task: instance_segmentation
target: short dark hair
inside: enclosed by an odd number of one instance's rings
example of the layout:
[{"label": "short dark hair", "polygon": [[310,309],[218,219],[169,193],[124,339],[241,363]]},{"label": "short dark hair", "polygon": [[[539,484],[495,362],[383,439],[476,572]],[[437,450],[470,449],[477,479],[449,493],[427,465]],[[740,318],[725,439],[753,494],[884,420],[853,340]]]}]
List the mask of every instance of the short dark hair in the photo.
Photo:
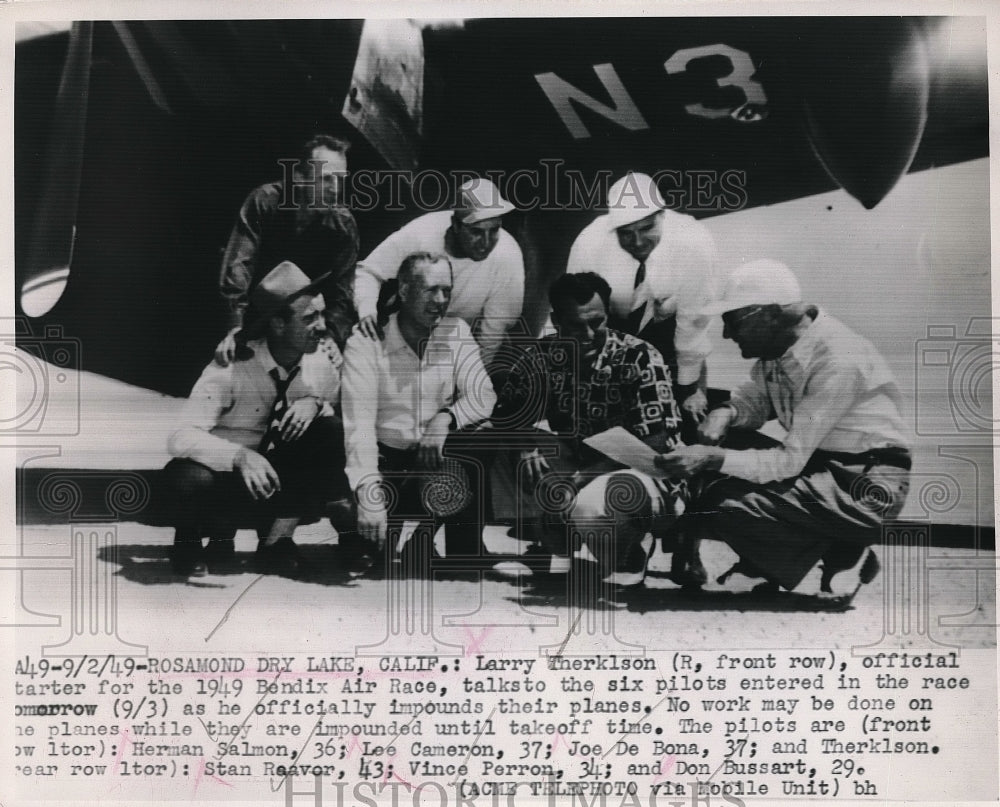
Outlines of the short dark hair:
[{"label": "short dark hair", "polygon": [[446,255],[438,253],[422,252],[415,252],[407,256],[402,262],[397,274],[397,279],[400,284],[412,282],[416,266],[422,262],[433,263],[437,263],[443,261],[447,263],[453,279],[453,268],[450,261]]},{"label": "short dark hair", "polygon": [[573,301],[578,305],[582,305],[590,301],[596,293],[604,303],[606,312],[610,312],[610,305],[611,289],[608,283],[598,274],[592,272],[574,273],[567,273],[556,280],[550,287],[548,293],[549,301],[553,310],[558,310],[569,301]]},{"label": "short dark hair", "polygon": [[345,139],[339,138],[326,134],[316,134],[301,147],[298,157],[299,163],[303,170],[309,164],[309,160],[312,159],[312,153],[315,149],[323,147],[340,154],[346,155],[351,147],[351,143]]}]

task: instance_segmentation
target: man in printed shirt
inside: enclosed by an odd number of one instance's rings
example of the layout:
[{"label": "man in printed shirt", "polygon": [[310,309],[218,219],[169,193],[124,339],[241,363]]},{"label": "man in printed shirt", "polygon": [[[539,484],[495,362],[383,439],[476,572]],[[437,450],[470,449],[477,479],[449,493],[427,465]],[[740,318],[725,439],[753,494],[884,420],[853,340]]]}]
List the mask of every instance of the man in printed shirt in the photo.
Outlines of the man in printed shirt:
[{"label": "man in printed shirt", "polygon": [[[521,500],[521,518],[531,517],[532,499],[557,501],[569,485],[575,493],[556,513],[542,514],[545,525],[543,538],[552,554],[550,573],[568,572],[572,546],[567,546],[565,521],[569,521],[577,534],[593,524],[613,525],[614,545],[588,546],[598,560],[598,576],[626,586],[641,583],[654,540],[647,533],[665,528],[682,510],[687,487],[683,481],[656,480],[636,470],[624,468],[585,445],[582,440],[614,427],[622,427],[658,452],[680,445],[678,416],[673,397],[670,373],[657,350],[641,339],[607,327],[611,288],[595,273],[565,274],[550,287],[549,296],[557,335],[541,338],[514,366],[501,393],[492,420],[494,430],[532,435],[540,448],[525,448],[520,455],[520,477],[530,496]],[[553,434],[532,433],[532,427],[544,418]],[[606,544],[595,532],[595,541]]]},{"label": "man in printed shirt", "polygon": [[[327,502],[346,493],[343,471],[343,431],[332,410],[340,391],[340,353],[317,350],[325,333],[323,297],[315,291],[324,278],[312,281],[292,262],[282,262],[252,290],[244,352],[226,367],[214,362],[206,366],[184,406],[178,427],[168,439],[168,450],[175,458],[165,468],[166,483],[173,496],[176,533],[171,558],[175,573],[199,577],[215,564],[221,571],[233,560],[235,520],[252,512],[260,535],[256,561],[259,570],[294,575],[299,567],[292,533],[301,515],[323,513]],[[211,539],[203,555],[201,540],[207,533]]]},{"label": "man in printed shirt", "polygon": [[355,293],[360,332],[372,339],[382,338],[376,311],[382,284],[395,277],[402,263],[409,255],[422,252],[448,256],[455,277],[448,314],[462,319],[473,328],[481,347],[484,364],[489,366],[507,331],[521,316],[524,292],[524,265],[521,251],[515,239],[501,227],[501,217],[515,208],[502,197],[496,186],[487,179],[472,179],[460,186],[458,203],[454,211],[430,212],[410,222],[390,236],[358,264]]},{"label": "man in printed shirt", "polygon": [[684,434],[694,433],[695,423],[703,417],[707,407],[706,358],[712,349],[708,333],[710,318],[701,311],[715,295],[716,246],[707,228],[693,218],[667,209],[654,180],[644,173],[629,173],[608,189],[608,214],[599,216],[579,234],[571,249],[567,265],[567,273],[592,271],[602,276],[612,288],[609,310],[611,327],[638,336],[656,347],[670,368],[676,396],[687,427]]},{"label": "man in printed shirt", "polygon": [[236,348],[236,335],[241,328],[251,289],[266,274],[281,261],[292,261],[310,278],[325,277],[320,290],[328,307],[324,311],[328,335],[342,349],[356,319],[353,301],[354,272],[359,248],[358,228],[351,212],[342,202],[342,187],[346,178],[348,142],[328,135],[317,135],[303,145],[289,185],[284,179],[258,186],[249,194],[241,207],[223,258],[219,284],[220,292],[230,311],[228,332],[216,349],[216,359],[221,365],[232,361]]},{"label": "man in printed shirt", "polygon": [[[469,430],[489,417],[495,402],[494,390],[481,360],[479,347],[468,325],[462,319],[446,316],[454,283],[450,260],[444,255],[419,252],[406,257],[398,269],[400,310],[389,317],[381,341],[356,331],[345,347],[343,378],[343,410],[346,440],[346,476],[357,501],[358,533],[368,544],[384,550],[389,532],[389,500],[395,501],[399,512],[420,516],[419,543],[427,544],[427,523],[444,520],[446,555],[478,555],[482,550],[482,503],[479,498],[481,467],[468,443],[477,439]],[[426,544],[414,551],[430,553]],[[382,485],[392,488],[387,495]]]},{"label": "man in printed shirt", "polygon": [[[744,358],[756,358],[750,381],[735,391],[728,404],[711,412],[699,430],[703,445],[683,446],[656,459],[670,475],[689,477],[702,472],[717,472],[722,477],[706,486],[678,527],[692,553],[679,581],[697,586],[707,578],[697,555],[697,541],[704,536],[727,542],[742,559],[733,570],[764,578],[773,587],[795,588],[818,561],[822,561],[821,595],[854,595],[860,584],[872,581],[880,566],[869,546],[879,539],[881,523],[899,514],[907,492],[911,462],[898,387],[883,358],[870,343],[815,306],[803,302],[796,278],[783,264],[763,259],[740,266],[729,280],[723,300],[709,310],[723,315],[724,335],[738,343]],[[758,435],[749,441],[744,430],[754,430],[775,416],[788,433],[780,444]],[[856,573],[839,580],[836,592],[832,585],[834,574],[849,570]]]}]

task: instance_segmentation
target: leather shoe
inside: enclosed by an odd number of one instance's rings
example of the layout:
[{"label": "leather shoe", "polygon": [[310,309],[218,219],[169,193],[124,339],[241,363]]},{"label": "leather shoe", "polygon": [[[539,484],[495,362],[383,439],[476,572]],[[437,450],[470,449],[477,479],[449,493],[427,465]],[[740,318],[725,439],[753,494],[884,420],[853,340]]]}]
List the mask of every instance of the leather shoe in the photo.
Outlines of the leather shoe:
[{"label": "leather shoe", "polygon": [[233,538],[218,538],[212,537],[203,553],[208,571],[213,574],[224,574],[232,571],[236,568],[235,545]]},{"label": "leather shoe", "polygon": [[263,539],[259,541],[254,560],[256,571],[261,574],[273,573],[281,576],[295,578],[300,570],[300,563],[298,547],[290,536],[285,536],[268,546]]},{"label": "leather shoe", "polygon": [[669,576],[672,581],[686,590],[696,590],[702,588],[708,581],[707,571],[702,563],[697,548],[688,544],[682,544],[673,553],[671,563],[671,570]]},{"label": "leather shoe", "polygon": [[200,541],[196,542],[186,542],[176,543],[171,547],[170,558],[171,569],[175,575],[183,577],[205,577],[208,573],[208,568],[202,557],[202,549]]}]

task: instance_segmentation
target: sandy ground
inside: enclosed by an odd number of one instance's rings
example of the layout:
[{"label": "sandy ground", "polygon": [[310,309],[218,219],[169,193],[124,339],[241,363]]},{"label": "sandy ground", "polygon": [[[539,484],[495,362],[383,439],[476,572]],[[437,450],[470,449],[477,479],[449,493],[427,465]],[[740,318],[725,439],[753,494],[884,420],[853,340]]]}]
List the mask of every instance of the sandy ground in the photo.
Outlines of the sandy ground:
[{"label": "sandy ground", "polygon": [[[581,605],[570,583],[540,586],[527,574],[504,577],[490,573],[479,579],[387,580],[349,577],[340,562],[335,532],[323,521],[302,527],[295,533],[307,563],[308,579],[294,580],[252,572],[253,532],[237,534],[238,567],[233,573],[186,580],[173,576],[166,558],[173,530],[136,524],[24,526],[22,539],[39,560],[22,562],[18,652],[113,652],[128,653],[130,643],[158,652],[327,653],[389,654],[402,653],[542,653],[641,652],[645,650],[765,648],[895,649],[941,650],[996,646],[995,554],[931,547],[925,550],[877,547],[883,571],[874,582],[861,588],[850,607],[838,612],[823,611],[809,594],[819,589],[815,570],[794,593],[761,596],[750,591],[754,582],[737,575],[723,587],[713,583],[698,596],[684,593],[665,577],[670,558],[656,549],[644,590],[625,599],[623,607]],[[725,571],[735,558],[727,548],[709,541],[703,556],[712,576]],[[485,532],[488,549],[515,554],[524,547],[497,525]],[[72,555],[74,543],[80,556],[74,573]],[[116,532],[117,556],[107,547]]]}]

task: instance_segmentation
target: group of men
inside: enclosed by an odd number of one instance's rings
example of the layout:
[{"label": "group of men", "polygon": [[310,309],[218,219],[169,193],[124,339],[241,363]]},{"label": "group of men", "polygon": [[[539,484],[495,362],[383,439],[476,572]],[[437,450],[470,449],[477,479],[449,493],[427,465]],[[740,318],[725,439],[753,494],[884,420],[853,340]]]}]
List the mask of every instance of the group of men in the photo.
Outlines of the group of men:
[{"label": "group of men", "polygon": [[[191,577],[233,564],[235,528],[253,525],[258,531],[257,570],[295,576],[302,571],[293,533],[301,518],[328,515],[357,571],[414,559],[426,567],[436,527],[445,524],[445,557],[472,559],[477,569],[490,554],[481,537],[491,491],[508,478],[518,499],[516,533],[532,541],[523,558],[539,576],[579,573],[581,567],[607,585],[640,586],[657,540],[672,554],[671,577],[683,587],[698,588],[709,580],[698,549],[703,539],[723,540],[740,556],[734,570],[763,581],[762,587],[794,589],[820,563],[821,595],[832,592],[834,574],[853,569],[849,593],[878,574],[878,560],[870,548],[884,520],[897,516],[905,499],[911,458],[896,383],[871,343],[803,299],[797,280],[786,266],[766,259],[739,266],[718,289],[715,245],[704,224],[667,209],[651,177],[631,172],[609,188],[607,208],[576,237],[564,274],[548,288],[552,327],[544,337],[520,342],[511,366],[498,374],[493,361],[522,312],[525,269],[520,248],[501,222],[514,209],[490,180],[463,183],[454,210],[420,215],[358,261],[358,229],[338,193],[347,171],[347,142],[322,135],[305,144],[291,189],[279,181],[253,190],[242,207],[224,259],[220,287],[233,315],[225,335],[185,404],[182,422],[169,441],[168,487],[175,499],[176,535],[171,558],[175,573]],[[721,313],[725,332],[754,363],[749,381],[727,397],[707,388],[708,326]],[[591,444],[619,433],[655,465],[617,462]],[[780,443],[755,430],[775,417],[787,433]],[[408,541],[400,538],[405,521],[418,523]]]}]

